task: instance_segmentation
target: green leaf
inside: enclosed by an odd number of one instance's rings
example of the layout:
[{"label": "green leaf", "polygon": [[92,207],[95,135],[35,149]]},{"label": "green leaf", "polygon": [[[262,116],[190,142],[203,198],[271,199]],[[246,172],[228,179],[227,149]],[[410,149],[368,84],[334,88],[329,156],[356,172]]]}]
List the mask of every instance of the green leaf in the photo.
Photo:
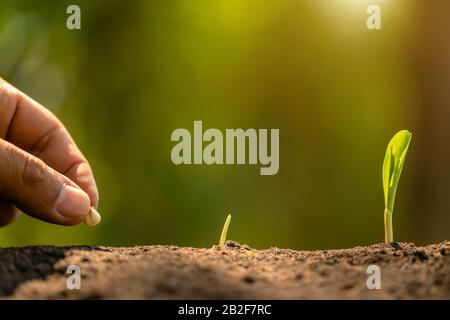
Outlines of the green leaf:
[{"label": "green leaf", "polygon": [[403,167],[406,155],[412,136],[412,134],[406,130],[402,130],[395,134],[389,143],[386,152],[383,165],[383,185],[385,201],[385,208],[389,210],[392,215],[396,192]]}]

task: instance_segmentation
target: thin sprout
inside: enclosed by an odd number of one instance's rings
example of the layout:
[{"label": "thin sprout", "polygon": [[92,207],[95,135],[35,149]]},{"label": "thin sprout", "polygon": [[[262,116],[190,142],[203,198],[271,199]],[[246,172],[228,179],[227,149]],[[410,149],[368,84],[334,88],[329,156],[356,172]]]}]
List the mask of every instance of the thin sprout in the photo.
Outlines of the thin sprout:
[{"label": "thin sprout", "polygon": [[222,231],[219,243],[219,246],[224,246],[225,244],[227,234],[229,226],[231,219],[231,215],[228,215],[224,225]]}]

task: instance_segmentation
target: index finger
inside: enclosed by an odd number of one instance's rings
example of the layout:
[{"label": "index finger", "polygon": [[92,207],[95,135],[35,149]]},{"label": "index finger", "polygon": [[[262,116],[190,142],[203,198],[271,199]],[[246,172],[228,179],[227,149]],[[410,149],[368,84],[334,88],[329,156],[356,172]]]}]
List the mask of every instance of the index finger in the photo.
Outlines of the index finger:
[{"label": "index finger", "polygon": [[67,177],[75,183],[89,195],[92,206],[97,207],[99,197],[97,188],[91,168],[89,164],[64,126],[53,113],[23,93],[0,78],[0,137],[43,160],[46,164]]}]

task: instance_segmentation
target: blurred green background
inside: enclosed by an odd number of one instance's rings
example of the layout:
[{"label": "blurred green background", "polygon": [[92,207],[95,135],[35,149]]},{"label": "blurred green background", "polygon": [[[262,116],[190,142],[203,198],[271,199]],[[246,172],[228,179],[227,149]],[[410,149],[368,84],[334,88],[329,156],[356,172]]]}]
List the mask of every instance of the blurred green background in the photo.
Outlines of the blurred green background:
[{"label": "blurred green background", "polygon": [[[381,168],[386,146],[392,135],[400,129],[409,129],[414,135],[399,188],[394,216],[394,240],[424,244],[445,240],[450,232],[450,160],[449,33],[450,11],[445,3],[423,4],[418,1],[312,0],[286,0],[60,1],[1,1],[0,8],[0,75],[51,110],[64,122],[93,167],[100,193],[100,208],[104,220],[97,228],[53,226],[25,216],[10,226],[0,229],[0,246],[48,244],[60,245],[81,244],[118,245],[168,244],[209,247],[217,242],[227,213],[233,214],[228,238],[259,248],[274,246],[298,249],[338,248],[382,242],[384,236]],[[192,128],[194,120],[203,120],[204,128],[280,128],[280,170],[276,176],[259,176],[259,166],[194,165],[176,166],[170,161],[171,133],[176,128]],[[368,4],[379,4],[382,11],[382,30],[369,31],[366,26]],[[81,30],[68,30],[66,9],[71,3],[81,6]]]}]

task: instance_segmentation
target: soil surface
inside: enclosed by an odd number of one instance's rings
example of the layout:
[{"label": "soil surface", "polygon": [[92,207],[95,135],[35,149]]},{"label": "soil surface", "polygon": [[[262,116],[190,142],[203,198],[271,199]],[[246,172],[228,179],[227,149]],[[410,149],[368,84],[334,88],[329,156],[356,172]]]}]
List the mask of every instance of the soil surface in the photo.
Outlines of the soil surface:
[{"label": "soil surface", "polygon": [[[274,248],[263,250],[257,250],[229,241],[224,248],[202,249],[167,246],[154,246],[127,248],[95,247],[29,247],[0,249],[0,298],[5,299],[240,299],[450,299],[450,241],[418,248],[410,243],[377,244],[371,246],[340,250],[312,251],[298,251]],[[381,290],[368,290],[367,285],[367,267],[373,264],[379,265],[381,272]],[[66,272],[69,265],[79,265],[81,272],[81,290],[68,290],[66,284],[69,276]]]}]

